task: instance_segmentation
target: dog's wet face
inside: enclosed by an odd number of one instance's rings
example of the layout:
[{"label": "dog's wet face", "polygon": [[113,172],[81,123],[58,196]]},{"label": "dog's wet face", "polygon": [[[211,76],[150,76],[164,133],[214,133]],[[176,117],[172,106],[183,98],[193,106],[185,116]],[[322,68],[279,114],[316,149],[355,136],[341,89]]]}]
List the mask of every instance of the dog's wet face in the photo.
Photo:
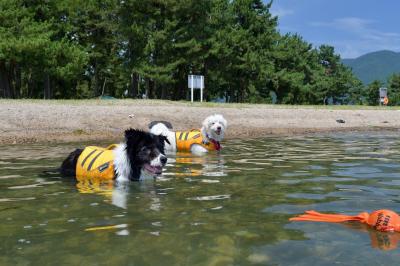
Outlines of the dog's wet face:
[{"label": "dog's wet face", "polygon": [[203,127],[205,130],[208,136],[209,137],[217,141],[221,141],[223,139],[225,131],[227,126],[227,122],[222,115],[219,115],[215,114],[217,115],[212,115],[206,118],[203,122]]},{"label": "dog's wet face", "polygon": [[155,176],[162,173],[162,169],[165,165],[167,161],[167,157],[165,155],[164,146],[164,142],[167,139],[163,136],[154,135],[150,133],[137,130],[127,130],[125,134],[127,142],[127,147],[128,155],[133,168],[134,166],[137,171],[144,170],[150,174]]},{"label": "dog's wet face", "polygon": [[155,175],[161,174],[162,173],[162,169],[165,165],[167,161],[167,157],[163,154],[163,150],[162,150],[156,145],[148,145],[150,146],[145,146],[141,149],[137,155],[137,156],[142,163],[143,161],[143,168],[149,173]]}]

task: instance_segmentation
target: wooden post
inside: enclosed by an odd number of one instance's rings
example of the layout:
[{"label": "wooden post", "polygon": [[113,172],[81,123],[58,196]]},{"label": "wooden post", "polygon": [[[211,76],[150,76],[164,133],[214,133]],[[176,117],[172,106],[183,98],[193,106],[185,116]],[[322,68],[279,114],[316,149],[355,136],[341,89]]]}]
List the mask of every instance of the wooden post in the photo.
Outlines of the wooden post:
[{"label": "wooden post", "polygon": [[201,79],[200,84],[201,82],[200,87],[200,100],[202,103],[203,99],[203,90],[204,80],[203,76],[199,76],[201,77],[200,81]]},{"label": "wooden post", "polygon": [[193,90],[194,90],[193,86],[194,88],[194,78],[195,77],[191,76],[191,101],[193,104],[193,100],[194,96],[193,98],[194,94],[193,96],[194,93]]}]

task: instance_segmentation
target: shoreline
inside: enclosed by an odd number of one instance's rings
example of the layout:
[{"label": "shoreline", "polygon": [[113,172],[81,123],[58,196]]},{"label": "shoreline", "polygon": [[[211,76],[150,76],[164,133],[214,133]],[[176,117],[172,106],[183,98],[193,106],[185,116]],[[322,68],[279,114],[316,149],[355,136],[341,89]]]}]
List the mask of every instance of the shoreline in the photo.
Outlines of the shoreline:
[{"label": "shoreline", "polygon": [[56,143],[113,140],[118,141],[123,140],[123,131],[129,127],[147,130],[147,125],[153,120],[163,120],[171,122],[175,130],[182,130],[201,127],[202,120],[209,115],[216,113],[222,114],[228,120],[228,128],[226,132],[226,139],[278,136],[305,135],[315,133],[361,131],[400,130],[400,109],[396,108],[353,106],[298,106],[251,104],[228,104],[177,102],[156,100],[19,100],[4,100],[0,101],[0,144],[43,143]]}]

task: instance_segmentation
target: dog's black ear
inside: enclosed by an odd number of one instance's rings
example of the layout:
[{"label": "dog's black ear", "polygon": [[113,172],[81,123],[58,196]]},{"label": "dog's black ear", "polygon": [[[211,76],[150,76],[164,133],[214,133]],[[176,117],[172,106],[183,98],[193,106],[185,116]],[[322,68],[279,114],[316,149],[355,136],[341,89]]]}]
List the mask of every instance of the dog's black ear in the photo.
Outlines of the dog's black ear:
[{"label": "dog's black ear", "polygon": [[158,136],[160,137],[161,141],[164,141],[170,145],[171,145],[171,144],[168,139],[168,138],[162,135]]},{"label": "dog's black ear", "polygon": [[131,128],[126,130],[125,131],[125,139],[127,140],[132,137],[137,133],[137,130]]},{"label": "dog's black ear", "polygon": [[126,141],[130,140],[139,139],[144,133],[143,131],[130,128],[125,131],[125,137]]}]

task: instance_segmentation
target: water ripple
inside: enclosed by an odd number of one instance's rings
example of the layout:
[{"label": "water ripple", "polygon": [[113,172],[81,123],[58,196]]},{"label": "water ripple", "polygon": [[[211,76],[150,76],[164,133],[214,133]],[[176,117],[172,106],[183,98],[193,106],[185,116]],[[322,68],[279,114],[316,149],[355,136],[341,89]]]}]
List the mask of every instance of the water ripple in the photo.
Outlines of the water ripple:
[{"label": "water ripple", "polygon": [[[112,182],[105,187],[94,183],[87,187],[83,187],[69,180],[60,178],[57,173],[43,177],[40,172],[58,167],[69,151],[76,148],[77,144],[49,145],[27,145],[4,147],[0,152],[0,210],[3,218],[0,235],[4,241],[0,245],[3,264],[12,265],[20,263],[40,264],[60,260],[60,264],[96,264],[100,260],[106,265],[128,264],[134,261],[144,265],[198,265],[234,264],[241,265],[252,263],[280,265],[291,265],[303,260],[305,249],[307,265],[323,258],[327,264],[337,262],[354,262],[359,256],[365,259],[361,265],[376,265],[368,262],[386,262],[389,255],[398,259],[400,249],[380,253],[369,241],[372,230],[364,229],[357,231],[345,225],[288,222],[288,218],[310,209],[325,212],[351,214],[385,208],[399,211],[400,197],[400,142],[397,133],[352,133],[238,140],[227,140],[221,153],[211,152],[201,157],[186,153],[168,154],[168,163],[160,178],[143,182],[132,182],[124,186]],[[76,249],[76,243],[89,247],[92,252]],[[119,256],[121,249],[130,251],[124,256]],[[142,256],[151,252],[161,256]],[[36,252],[40,249],[49,251],[44,254]],[[25,260],[21,260],[21,248],[24,253]],[[60,251],[71,256],[60,256]],[[93,232],[84,231],[91,228]]]},{"label": "water ripple", "polygon": [[205,201],[221,200],[226,199],[228,199],[232,196],[228,195],[214,195],[210,196],[202,196],[187,198],[188,200]]}]

